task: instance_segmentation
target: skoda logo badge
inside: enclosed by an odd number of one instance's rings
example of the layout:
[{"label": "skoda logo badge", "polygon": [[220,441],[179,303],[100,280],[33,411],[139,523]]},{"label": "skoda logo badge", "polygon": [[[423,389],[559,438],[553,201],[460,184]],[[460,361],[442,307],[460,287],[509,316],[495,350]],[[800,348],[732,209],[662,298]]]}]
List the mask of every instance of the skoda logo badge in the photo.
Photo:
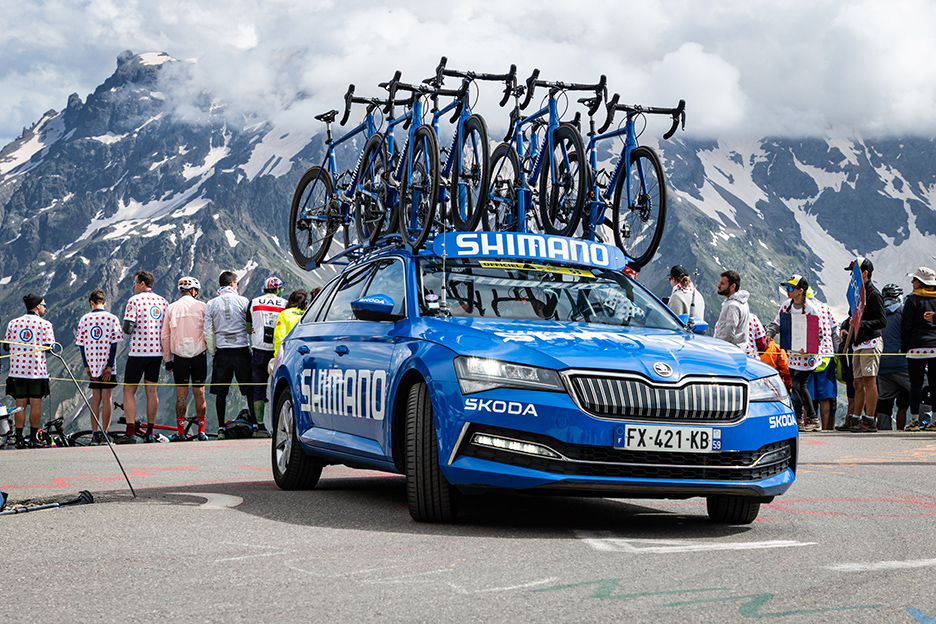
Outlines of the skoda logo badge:
[{"label": "skoda logo badge", "polygon": [[653,365],[653,370],[659,375],[663,377],[668,377],[672,375],[673,371],[671,367],[667,364],[662,362],[658,362]]}]

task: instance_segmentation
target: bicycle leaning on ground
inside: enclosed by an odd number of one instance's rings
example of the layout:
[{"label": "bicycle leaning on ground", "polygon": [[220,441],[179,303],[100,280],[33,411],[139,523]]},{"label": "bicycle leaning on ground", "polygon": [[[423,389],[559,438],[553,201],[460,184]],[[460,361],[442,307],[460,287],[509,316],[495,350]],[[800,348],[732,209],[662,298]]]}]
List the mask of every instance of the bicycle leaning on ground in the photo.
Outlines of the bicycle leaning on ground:
[{"label": "bicycle leaning on ground", "polygon": [[[107,443],[102,440],[95,440],[91,430],[82,430],[64,437],[69,441],[65,446],[89,446]],[[186,416],[184,428],[184,440],[198,440],[199,429],[196,415]],[[154,424],[155,435],[157,442],[168,442],[169,438],[158,432],[163,431],[177,433],[177,427],[167,425]],[[124,416],[120,416],[113,425],[120,425],[120,428],[108,432],[108,436],[112,439],[123,437],[126,433],[126,420]],[[147,423],[137,421],[135,425],[134,436],[145,440],[146,435]],[[123,404],[114,401],[114,407],[123,410]],[[216,436],[216,434],[206,434],[205,439]]]}]

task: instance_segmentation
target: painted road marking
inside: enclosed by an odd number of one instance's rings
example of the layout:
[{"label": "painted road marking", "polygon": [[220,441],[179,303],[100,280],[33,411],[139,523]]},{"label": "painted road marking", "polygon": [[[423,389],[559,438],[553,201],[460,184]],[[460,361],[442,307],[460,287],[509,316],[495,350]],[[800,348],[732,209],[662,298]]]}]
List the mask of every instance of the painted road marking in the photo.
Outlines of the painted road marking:
[{"label": "painted road marking", "polygon": [[782,548],[815,545],[815,542],[802,542],[791,540],[778,540],[754,542],[730,542],[724,543],[702,542],[695,540],[668,540],[619,538],[609,537],[609,532],[593,533],[579,531],[575,533],[578,538],[594,549],[609,552],[623,552],[639,554],[655,554],[736,550],[744,550]]},{"label": "painted road marking", "polygon": [[237,496],[213,493],[176,492],[169,493],[169,494],[181,496],[190,496],[199,497],[207,499],[205,503],[197,506],[202,509],[214,509],[233,508],[243,503],[243,499]]},{"label": "painted road marking", "polygon": [[936,566],[936,559],[924,559],[920,560],[894,561],[885,561],[865,563],[846,563],[829,566],[826,568],[833,571],[846,572],[852,572],[875,571],[932,567]]}]

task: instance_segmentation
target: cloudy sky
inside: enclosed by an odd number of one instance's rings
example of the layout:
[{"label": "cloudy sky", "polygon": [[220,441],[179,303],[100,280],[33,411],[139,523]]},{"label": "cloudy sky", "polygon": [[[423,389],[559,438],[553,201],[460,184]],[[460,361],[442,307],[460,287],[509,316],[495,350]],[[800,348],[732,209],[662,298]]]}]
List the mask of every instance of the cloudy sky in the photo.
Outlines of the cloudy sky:
[{"label": "cloudy sky", "polygon": [[[357,83],[359,94],[376,93],[376,83],[390,77],[396,68],[412,81],[428,76],[444,53],[452,67],[502,73],[513,62],[524,77],[537,66],[545,79],[590,82],[607,73],[611,92],[621,92],[622,101],[671,107],[681,98],[688,102],[687,131],[698,137],[737,135],[859,133],[866,135],[915,132],[930,136],[936,133],[936,4],[928,0],[770,0],[577,0],[472,0],[446,1],[304,0],[32,0],[28,2],[1,0],[0,14],[0,146],[7,144],[49,109],[62,110],[72,92],[85,98],[116,69],[116,56],[126,48],[136,53],[161,51],[179,59],[198,59],[192,83],[172,90],[176,98],[206,88],[246,110],[257,110],[274,119],[303,123],[313,114],[338,106],[349,82]],[[493,85],[481,93],[481,107],[495,114],[499,94]]]}]

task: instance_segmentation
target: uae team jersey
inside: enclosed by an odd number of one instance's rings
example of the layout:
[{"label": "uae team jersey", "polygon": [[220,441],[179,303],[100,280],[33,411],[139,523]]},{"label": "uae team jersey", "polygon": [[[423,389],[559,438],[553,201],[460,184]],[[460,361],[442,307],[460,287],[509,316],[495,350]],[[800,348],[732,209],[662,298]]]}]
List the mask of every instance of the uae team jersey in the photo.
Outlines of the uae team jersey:
[{"label": "uae team jersey", "polygon": [[274,351],[273,339],[277,318],[286,305],[286,300],[273,294],[268,293],[255,298],[251,302],[249,310],[252,318],[252,330],[251,343],[253,348],[269,351]]},{"label": "uae team jersey", "polygon": [[14,344],[8,345],[10,350],[10,370],[9,377],[25,379],[41,379],[48,378],[45,350],[40,349],[45,345],[50,345],[55,342],[52,324],[36,314],[30,313],[10,321],[5,334],[5,340]]},{"label": "uae team jersey", "polygon": [[76,345],[83,347],[91,377],[100,377],[109,360],[111,345],[122,341],[122,333],[118,317],[104,310],[95,310],[81,317],[76,332]]},{"label": "uae team jersey", "polygon": [[162,357],[161,336],[162,323],[168,304],[167,300],[151,291],[147,291],[135,295],[128,300],[123,320],[135,323],[130,342],[129,357]]}]

